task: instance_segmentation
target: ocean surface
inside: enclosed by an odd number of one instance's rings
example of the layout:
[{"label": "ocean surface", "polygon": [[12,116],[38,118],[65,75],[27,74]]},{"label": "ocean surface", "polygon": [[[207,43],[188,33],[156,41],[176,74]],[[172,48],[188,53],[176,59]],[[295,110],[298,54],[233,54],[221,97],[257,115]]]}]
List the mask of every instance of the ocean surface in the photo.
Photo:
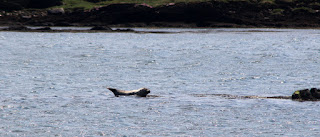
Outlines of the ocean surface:
[{"label": "ocean surface", "polygon": [[[223,96],[214,96],[220,94],[227,94],[239,96],[291,96],[295,90],[314,87],[320,88],[320,30],[306,29],[156,29],[137,29],[135,30],[178,32],[157,34],[147,33],[140,34],[134,33],[58,33],[0,32],[0,136],[67,136],[127,136],[275,136],[320,136],[320,102],[305,101],[301,102],[288,99],[261,99],[228,98]],[[143,98],[134,96],[116,97],[106,87],[130,90],[146,87],[150,89],[152,97]]]}]

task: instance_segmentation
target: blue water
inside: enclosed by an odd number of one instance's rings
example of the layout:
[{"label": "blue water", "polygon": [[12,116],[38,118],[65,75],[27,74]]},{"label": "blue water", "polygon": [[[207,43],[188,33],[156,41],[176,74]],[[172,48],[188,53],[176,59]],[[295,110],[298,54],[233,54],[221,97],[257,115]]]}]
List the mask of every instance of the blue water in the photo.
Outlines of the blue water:
[{"label": "blue water", "polygon": [[[289,100],[273,99],[233,99],[210,95],[215,94],[227,94],[243,96],[247,95],[268,96],[290,96],[295,90],[314,87],[320,88],[320,30],[304,29],[189,29],[159,29],[163,31],[184,33],[164,34],[107,33],[42,33],[0,32],[0,136],[320,136],[319,102],[301,102]],[[145,87],[151,90],[150,94],[160,96],[147,98],[131,97],[116,97],[105,87],[110,87],[129,90]],[[194,96],[199,93],[204,96]],[[150,31],[155,30],[139,29]]]}]

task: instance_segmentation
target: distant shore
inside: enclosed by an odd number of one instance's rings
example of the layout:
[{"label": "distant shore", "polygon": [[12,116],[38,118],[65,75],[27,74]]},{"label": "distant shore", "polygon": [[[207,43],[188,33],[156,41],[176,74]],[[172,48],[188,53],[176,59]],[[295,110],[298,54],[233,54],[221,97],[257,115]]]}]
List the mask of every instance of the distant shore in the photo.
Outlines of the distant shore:
[{"label": "distant shore", "polygon": [[[55,27],[34,27],[19,25],[16,25],[12,26],[1,26],[0,28],[0,32],[2,31],[21,32],[38,32],[55,33],[59,33],[63,32],[70,33],[120,33],[118,32],[125,33],[154,33],[161,34],[165,33],[167,34],[178,33],[191,32],[189,31],[176,32],[160,31],[162,30],[152,31],[140,30],[138,31],[134,29],[126,28],[113,28],[102,26],[89,27],[78,29],[81,27],[66,27],[62,29],[58,29]],[[201,31],[196,31],[192,33],[204,33]]]},{"label": "distant shore", "polygon": [[211,2],[183,3],[177,3],[156,7],[152,7],[147,5],[131,4],[114,4],[90,10],[82,10],[66,11],[63,9],[53,9],[53,11],[41,9],[30,9],[19,11],[6,12],[2,11],[0,14],[0,26],[24,25],[25,26],[73,26],[77,27],[84,26],[101,26],[124,27],[164,27],[187,28],[320,28],[320,12],[316,9],[320,9],[320,4],[316,5],[299,5],[289,4],[284,2],[275,4],[266,3],[262,4],[251,3],[246,1],[231,1],[227,3],[218,1],[213,1]]}]

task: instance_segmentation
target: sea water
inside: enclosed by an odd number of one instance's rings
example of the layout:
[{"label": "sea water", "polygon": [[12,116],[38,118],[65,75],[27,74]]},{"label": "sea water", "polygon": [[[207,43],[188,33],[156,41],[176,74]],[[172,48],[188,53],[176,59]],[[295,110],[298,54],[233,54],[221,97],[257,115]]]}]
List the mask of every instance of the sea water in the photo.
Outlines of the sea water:
[{"label": "sea water", "polygon": [[[227,94],[241,96],[290,96],[295,90],[314,87],[320,88],[320,30],[304,29],[161,29],[157,30],[143,29],[136,29],[146,31],[167,31],[168,33],[58,33],[0,32],[0,136],[320,136],[320,130],[320,102],[302,102],[285,99],[259,99],[227,98],[220,96],[210,96],[216,94]],[[130,90],[146,87],[150,89],[152,97],[142,98],[130,96],[122,97],[115,97],[106,87]]]}]

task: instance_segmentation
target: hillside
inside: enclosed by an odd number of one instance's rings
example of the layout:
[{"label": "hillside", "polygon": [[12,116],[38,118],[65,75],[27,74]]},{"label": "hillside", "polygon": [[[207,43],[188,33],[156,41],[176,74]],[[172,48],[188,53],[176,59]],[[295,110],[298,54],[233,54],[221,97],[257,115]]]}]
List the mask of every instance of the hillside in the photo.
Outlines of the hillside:
[{"label": "hillside", "polygon": [[[155,1],[149,0],[129,0],[120,2],[116,0],[109,1],[101,0],[65,0],[55,3],[53,7],[45,8],[30,8],[30,4],[33,0],[29,0],[29,4],[18,11],[2,11],[0,18],[0,25],[19,24],[37,26],[93,26],[102,25],[132,27],[292,27],[319,27],[320,16],[320,4],[315,0],[231,0],[201,1],[185,0],[185,2],[181,2],[182,0]],[[46,11],[53,8],[58,12]]]}]

